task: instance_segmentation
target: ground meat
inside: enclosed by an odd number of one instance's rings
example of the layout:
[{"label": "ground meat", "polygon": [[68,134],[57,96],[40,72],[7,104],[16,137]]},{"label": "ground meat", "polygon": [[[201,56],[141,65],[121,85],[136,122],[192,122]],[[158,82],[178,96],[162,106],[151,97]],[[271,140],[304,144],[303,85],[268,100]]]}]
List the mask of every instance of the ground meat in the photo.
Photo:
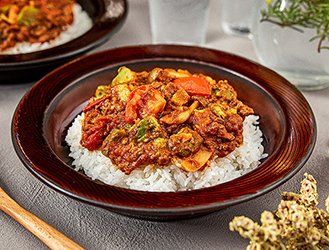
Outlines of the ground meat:
[{"label": "ground meat", "polygon": [[[125,68],[115,82],[106,87],[99,88],[84,110],[85,116],[83,123],[81,144],[90,150],[101,150],[104,155],[110,158],[117,167],[127,174],[135,169],[146,165],[163,166],[179,162],[185,171],[194,171],[207,166],[213,157],[223,157],[230,153],[243,142],[243,121],[245,116],[253,113],[252,109],[237,99],[237,95],[232,86],[226,81],[221,80],[217,82],[204,75],[193,75],[186,71],[176,71],[172,69],[164,69],[156,68],[150,73],[144,72],[137,73]],[[181,82],[188,75],[188,81],[193,81],[193,77],[205,77],[205,84],[212,85],[200,90],[200,95],[196,94],[189,96],[185,90],[174,83],[175,77],[180,77]],[[197,88],[192,93],[199,93]],[[118,83],[119,78],[122,82]],[[207,92],[210,88],[211,92]]]},{"label": "ground meat", "polygon": [[243,118],[240,116],[235,114],[228,117],[225,122],[225,126],[228,132],[230,132],[241,131],[243,128]]}]

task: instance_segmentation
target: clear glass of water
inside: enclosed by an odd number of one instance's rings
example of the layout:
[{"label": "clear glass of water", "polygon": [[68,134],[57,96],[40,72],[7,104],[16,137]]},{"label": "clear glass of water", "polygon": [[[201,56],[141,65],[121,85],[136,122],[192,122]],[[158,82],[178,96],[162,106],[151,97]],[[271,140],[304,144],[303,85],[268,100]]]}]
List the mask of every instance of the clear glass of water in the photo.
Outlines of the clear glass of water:
[{"label": "clear glass of water", "polygon": [[152,39],[152,43],[171,43],[188,44],[201,45],[205,43],[209,12],[209,0],[149,0],[149,7],[151,27]]},{"label": "clear glass of water", "polygon": [[[252,23],[252,16],[254,12],[253,9],[259,0],[220,0],[220,13],[221,25],[223,30],[226,34],[233,35],[238,35],[250,37],[251,35],[250,30]],[[266,0],[261,0],[264,1]]]}]

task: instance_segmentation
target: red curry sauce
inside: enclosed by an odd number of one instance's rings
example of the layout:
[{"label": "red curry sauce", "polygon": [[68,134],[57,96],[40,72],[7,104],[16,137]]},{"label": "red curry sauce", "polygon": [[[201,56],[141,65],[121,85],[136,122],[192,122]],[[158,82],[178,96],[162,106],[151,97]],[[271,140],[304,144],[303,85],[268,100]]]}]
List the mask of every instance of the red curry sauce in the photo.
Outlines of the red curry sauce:
[{"label": "red curry sauce", "polygon": [[89,150],[101,150],[103,154],[111,159],[112,163],[127,174],[137,168],[148,165],[161,166],[176,164],[185,171],[193,172],[205,168],[214,157],[224,157],[243,143],[243,120],[248,115],[253,114],[253,110],[237,99],[237,93],[230,84],[225,80],[216,81],[210,77],[202,74],[192,74],[185,70],[164,69],[156,68],[148,72],[135,72],[125,67],[121,67],[118,74],[109,85],[100,85],[84,110],[85,116],[82,126],[82,135],[81,144]]}]

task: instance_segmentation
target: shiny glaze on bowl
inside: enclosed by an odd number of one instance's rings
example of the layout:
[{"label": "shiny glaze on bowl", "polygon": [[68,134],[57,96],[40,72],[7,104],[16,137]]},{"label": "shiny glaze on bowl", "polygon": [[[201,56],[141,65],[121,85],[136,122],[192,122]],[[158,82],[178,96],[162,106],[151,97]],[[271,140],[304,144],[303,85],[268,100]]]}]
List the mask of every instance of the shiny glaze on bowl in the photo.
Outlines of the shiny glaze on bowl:
[{"label": "shiny glaze on bowl", "polygon": [[[316,135],[316,124],[312,110],[302,94],[289,82],[274,72],[258,64],[231,54],[215,50],[195,47],[172,45],[145,45],[130,47],[118,48],[81,58],[54,71],[41,80],[23,97],[16,110],[12,125],[12,137],[15,149],[23,164],[39,179],[54,189],[68,196],[90,204],[123,214],[141,218],[163,220],[191,217],[217,211],[223,208],[252,199],[273,189],[288,180],[305,164],[314,147]],[[76,115],[81,112],[83,106],[93,93],[97,85],[109,83],[121,65],[125,65],[135,70],[149,70],[155,67],[169,67],[187,69],[192,72],[199,72],[209,75],[218,80],[225,78],[234,86],[240,99],[250,105],[260,117],[260,126],[264,134],[264,149],[269,155],[258,168],[234,180],[212,187],[191,191],[165,193],[161,192],[144,192],[115,187],[92,180],[82,173],[73,170],[64,138],[68,127]]]}]

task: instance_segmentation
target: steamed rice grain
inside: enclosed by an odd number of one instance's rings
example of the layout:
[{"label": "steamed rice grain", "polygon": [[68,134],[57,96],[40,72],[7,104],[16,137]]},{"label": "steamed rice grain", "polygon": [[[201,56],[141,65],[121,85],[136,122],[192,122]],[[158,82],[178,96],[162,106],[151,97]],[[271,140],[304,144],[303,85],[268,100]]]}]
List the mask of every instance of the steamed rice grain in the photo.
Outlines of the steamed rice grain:
[{"label": "steamed rice grain", "polygon": [[171,165],[166,167],[156,168],[148,166],[142,169],[136,169],[127,175],[113,165],[108,157],[104,156],[100,151],[90,151],[80,145],[83,114],[76,117],[66,136],[66,141],[70,148],[70,152],[69,156],[74,159],[73,164],[76,170],[82,170],[90,177],[94,180],[99,180],[107,184],[130,189],[146,191],[158,191],[169,192],[190,190],[213,186],[236,178],[254,169],[259,165],[262,158],[266,157],[262,143],[262,133],[258,126],[258,116],[250,115],[246,117],[243,126],[243,136],[244,140],[243,144],[224,158],[215,158],[205,170],[193,172],[185,172],[175,165]]}]

